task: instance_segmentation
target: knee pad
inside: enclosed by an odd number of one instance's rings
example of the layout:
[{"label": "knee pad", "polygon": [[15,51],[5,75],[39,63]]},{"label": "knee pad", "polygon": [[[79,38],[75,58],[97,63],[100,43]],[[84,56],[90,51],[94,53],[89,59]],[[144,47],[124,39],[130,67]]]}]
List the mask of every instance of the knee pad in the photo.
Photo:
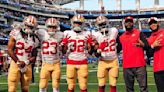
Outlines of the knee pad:
[{"label": "knee pad", "polygon": [[53,88],[58,88],[59,86],[59,82],[61,81],[57,80],[53,80],[52,84]]},{"label": "knee pad", "polygon": [[116,67],[112,68],[111,67],[109,74],[110,72],[109,76],[118,77],[119,72],[119,68],[114,68]]},{"label": "knee pad", "polygon": [[104,86],[106,83],[106,77],[102,77],[104,78],[98,78],[98,85],[100,86]]},{"label": "knee pad", "polygon": [[67,80],[68,88],[71,90],[73,90],[75,86],[75,76],[71,75],[73,76],[67,76]]},{"label": "knee pad", "polygon": [[113,78],[110,78],[109,82],[111,83],[108,83],[112,86],[116,86],[117,80],[117,78],[116,77],[111,77]]},{"label": "knee pad", "polygon": [[75,86],[75,84],[68,84],[68,89],[73,90],[74,90]]},{"label": "knee pad", "polygon": [[87,83],[79,83],[80,89],[82,90],[86,90],[87,88]]},{"label": "knee pad", "polygon": [[105,78],[107,75],[108,74],[106,70],[105,69],[101,69],[99,68],[97,73],[97,77],[100,78]]},{"label": "knee pad", "polygon": [[49,74],[47,71],[41,70],[40,77],[39,87],[42,88],[46,88],[48,84]]},{"label": "knee pad", "polygon": [[43,88],[42,89],[47,87],[48,82],[47,79],[40,79],[39,86],[39,88]]},{"label": "knee pad", "polygon": [[52,84],[53,88],[58,88],[59,87],[60,77],[60,71],[59,73],[55,73],[55,75],[53,72],[52,77]]},{"label": "knee pad", "polygon": [[69,79],[67,78],[68,89],[73,90],[74,90],[75,86],[76,86],[75,81],[74,79]]}]

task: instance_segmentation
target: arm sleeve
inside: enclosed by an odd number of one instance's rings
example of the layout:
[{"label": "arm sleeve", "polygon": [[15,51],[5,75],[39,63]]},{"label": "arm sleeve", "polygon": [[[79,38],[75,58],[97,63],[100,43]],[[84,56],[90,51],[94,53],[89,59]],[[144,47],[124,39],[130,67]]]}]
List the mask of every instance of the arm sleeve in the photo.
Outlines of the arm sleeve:
[{"label": "arm sleeve", "polygon": [[141,32],[140,35],[140,40],[144,42],[145,46],[143,47],[145,51],[146,49],[146,53],[147,57],[153,57],[154,53],[154,49],[152,49],[147,40],[145,35],[143,35],[145,34]]},{"label": "arm sleeve", "polygon": [[147,40],[145,34],[141,32],[140,35],[140,40],[144,43],[144,47],[143,47],[145,50],[151,47],[149,46],[151,45],[149,45]]},{"label": "arm sleeve", "polygon": [[119,38],[119,35],[116,40],[117,44],[117,53],[118,53],[122,50],[122,46]]}]

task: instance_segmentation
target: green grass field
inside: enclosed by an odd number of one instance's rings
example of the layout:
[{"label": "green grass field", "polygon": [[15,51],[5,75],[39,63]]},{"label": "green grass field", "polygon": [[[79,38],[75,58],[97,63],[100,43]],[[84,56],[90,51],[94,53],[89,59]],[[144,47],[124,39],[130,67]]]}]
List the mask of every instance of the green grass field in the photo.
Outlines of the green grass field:
[{"label": "green grass field", "polygon": [[[97,65],[91,64],[89,64],[89,69],[88,86],[88,92],[97,92],[98,87],[97,80],[97,73],[96,75],[97,69]],[[153,74],[152,69],[152,67],[147,67],[148,79],[148,86],[149,92],[157,92],[156,90],[156,86],[155,86]],[[126,92],[125,87],[124,81],[123,78],[122,67],[120,67],[120,69],[118,81],[117,88],[118,92]],[[67,92],[67,85],[65,77],[65,66],[62,66],[62,74],[60,84],[60,92]],[[7,78],[4,76],[0,76],[0,92],[7,92],[8,88],[7,87]],[[35,83],[31,84],[30,83],[30,87],[29,92],[39,92],[38,84],[39,80],[39,74],[35,74]],[[138,84],[139,83],[135,82],[135,92],[140,92],[139,89]],[[49,82],[48,91],[46,92],[52,92],[51,79]],[[109,81],[107,81],[106,90],[106,92],[109,92]],[[75,92],[80,92],[79,89],[78,82],[75,90]],[[21,92],[20,89],[20,84],[17,89],[17,92]]]}]

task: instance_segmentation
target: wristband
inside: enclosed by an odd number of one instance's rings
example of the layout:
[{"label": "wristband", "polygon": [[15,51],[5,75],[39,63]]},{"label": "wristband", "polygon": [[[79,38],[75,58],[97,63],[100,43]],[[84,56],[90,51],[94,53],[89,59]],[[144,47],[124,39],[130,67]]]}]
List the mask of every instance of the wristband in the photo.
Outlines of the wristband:
[{"label": "wristband", "polygon": [[101,53],[102,51],[103,50],[99,49],[98,48],[97,53]]},{"label": "wristband", "polygon": [[154,47],[155,46],[151,45],[151,48],[154,49]]},{"label": "wristband", "polygon": [[27,61],[24,61],[27,66],[29,63],[30,63],[28,59]]}]

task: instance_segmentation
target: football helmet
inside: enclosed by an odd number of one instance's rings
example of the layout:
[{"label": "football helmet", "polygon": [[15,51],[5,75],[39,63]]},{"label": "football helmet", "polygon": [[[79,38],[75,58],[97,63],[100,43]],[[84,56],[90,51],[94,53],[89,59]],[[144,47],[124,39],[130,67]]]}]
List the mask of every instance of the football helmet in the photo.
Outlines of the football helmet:
[{"label": "football helmet", "polygon": [[54,35],[55,33],[55,31],[60,30],[59,23],[59,21],[55,18],[49,18],[47,19],[45,24],[47,28],[52,27],[57,30],[53,31],[48,31],[49,36],[50,35]]},{"label": "football helmet", "polygon": [[108,31],[109,27],[109,22],[107,18],[103,16],[100,16],[96,18],[96,24],[98,28],[100,31],[101,32],[104,34],[108,34],[109,29]]},{"label": "football helmet", "polygon": [[85,19],[82,15],[78,14],[79,15],[74,15],[72,19],[71,18],[71,22],[79,22],[83,23]]},{"label": "football helmet", "polygon": [[81,32],[83,30],[82,27],[85,20],[85,19],[82,15],[78,14],[79,15],[74,15],[72,19],[71,18],[72,30],[73,30],[77,32]]},{"label": "football helmet", "polygon": [[49,18],[45,21],[47,22],[45,23],[47,27],[50,26],[59,26],[59,21],[55,18]]},{"label": "football helmet", "polygon": [[108,23],[108,19],[107,18],[103,16],[100,16],[96,18],[96,24],[99,25],[103,23]]},{"label": "football helmet", "polygon": [[23,21],[24,27],[23,32],[28,33],[26,34],[33,33],[35,29],[37,26],[37,20],[34,16],[30,15],[26,17],[25,17]]},{"label": "football helmet", "polygon": [[26,17],[25,17],[23,21],[24,25],[35,27],[37,26],[37,20],[34,16],[30,15]]}]

